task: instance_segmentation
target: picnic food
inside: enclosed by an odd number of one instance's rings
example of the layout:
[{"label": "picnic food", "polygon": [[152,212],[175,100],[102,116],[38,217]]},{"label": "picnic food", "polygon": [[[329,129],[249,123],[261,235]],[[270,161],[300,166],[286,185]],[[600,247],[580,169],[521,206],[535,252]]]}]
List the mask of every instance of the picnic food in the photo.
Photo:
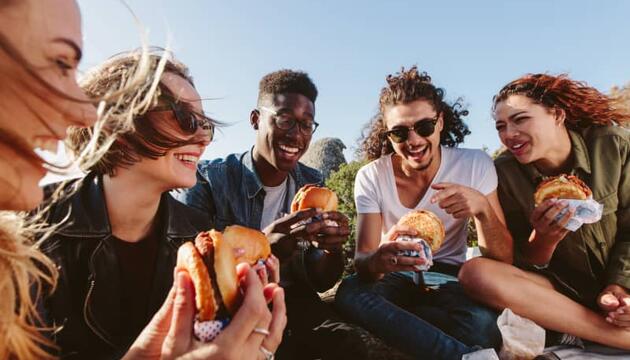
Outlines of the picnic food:
[{"label": "picnic food", "polygon": [[539,184],[534,194],[534,200],[536,206],[547,200],[552,198],[586,200],[592,195],[590,188],[581,180],[577,176],[563,174],[558,176],[547,179]]},{"label": "picnic food", "polygon": [[437,251],[440,247],[445,237],[445,230],[442,221],[432,212],[425,210],[413,210],[399,219],[398,224],[413,227],[418,231],[418,237],[426,241],[433,252]]},{"label": "picnic food", "polygon": [[[213,332],[212,336],[198,336],[201,340],[210,341],[225,326],[230,315],[235,313],[241,303],[236,265],[240,262],[247,262],[253,265],[268,258],[271,254],[269,242],[266,236],[261,232],[241,226],[230,226],[225,229],[224,233],[214,230],[199,233],[194,242],[186,242],[178,249],[177,267],[186,270],[190,276],[195,289],[195,304],[197,312],[195,327],[195,335],[199,327],[201,333],[206,334]],[[243,251],[237,254],[234,250],[240,247]]]},{"label": "picnic food", "polygon": [[304,209],[313,208],[321,209],[323,211],[337,211],[338,199],[336,194],[331,190],[325,187],[319,187],[312,184],[308,184],[299,189],[294,198],[291,205],[291,213]]}]

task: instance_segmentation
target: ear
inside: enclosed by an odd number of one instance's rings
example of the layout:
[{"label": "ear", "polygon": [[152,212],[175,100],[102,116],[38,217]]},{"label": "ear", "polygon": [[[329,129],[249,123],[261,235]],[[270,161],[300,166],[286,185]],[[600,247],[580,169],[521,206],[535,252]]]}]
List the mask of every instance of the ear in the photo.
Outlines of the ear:
[{"label": "ear", "polygon": [[259,126],[260,113],[259,110],[255,109],[251,111],[250,116],[250,123],[254,130],[258,130]]},{"label": "ear", "polygon": [[558,108],[554,108],[555,121],[558,126],[562,125],[564,126],[566,118],[566,113],[564,109]]}]

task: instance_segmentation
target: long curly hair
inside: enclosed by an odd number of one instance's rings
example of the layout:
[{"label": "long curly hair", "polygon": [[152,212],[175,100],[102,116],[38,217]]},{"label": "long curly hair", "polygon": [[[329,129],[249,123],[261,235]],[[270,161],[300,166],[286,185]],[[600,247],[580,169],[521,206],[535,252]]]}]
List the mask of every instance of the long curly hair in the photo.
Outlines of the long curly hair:
[{"label": "long curly hair", "polygon": [[401,104],[407,104],[417,100],[426,100],[432,103],[437,113],[443,117],[444,127],[440,135],[440,144],[449,147],[454,147],[463,142],[466,135],[471,133],[462,118],[468,115],[468,111],[464,108],[461,97],[451,104],[444,100],[445,92],[442,88],[438,88],[433,84],[430,76],[425,72],[420,72],[416,65],[407,70],[403,67],[400,72],[393,75],[388,75],[386,79],[387,85],[381,89],[379,101],[379,111],[365,127],[359,140],[358,154],[360,158],[371,160],[377,159],[394,151],[390,141],[384,136],[387,129],[384,114],[387,109],[393,106]]},{"label": "long curly hair", "polygon": [[616,124],[624,125],[630,123],[630,113],[621,107],[616,106],[615,100],[583,82],[570,79],[567,74],[552,75],[540,73],[536,74],[527,74],[505,85],[493,98],[493,113],[498,104],[512,95],[522,95],[549,109],[562,109],[566,115],[565,125],[570,129],[577,130],[590,127],[592,125],[599,125],[608,126]]}]

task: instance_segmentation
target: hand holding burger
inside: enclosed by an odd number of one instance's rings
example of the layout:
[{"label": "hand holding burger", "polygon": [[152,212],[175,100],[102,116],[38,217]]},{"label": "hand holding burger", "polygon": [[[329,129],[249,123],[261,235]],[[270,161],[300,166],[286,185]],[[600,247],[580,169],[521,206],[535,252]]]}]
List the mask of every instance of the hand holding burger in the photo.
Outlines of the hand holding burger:
[{"label": "hand holding burger", "polygon": [[445,230],[442,221],[433,213],[426,210],[414,210],[405,215],[399,220],[398,224],[413,228],[417,231],[415,236],[403,235],[397,237],[396,241],[407,241],[417,243],[421,246],[421,251],[402,250],[398,255],[413,257],[418,257],[425,260],[424,264],[415,266],[417,271],[426,271],[432,265],[433,253],[439,249],[445,238]]}]

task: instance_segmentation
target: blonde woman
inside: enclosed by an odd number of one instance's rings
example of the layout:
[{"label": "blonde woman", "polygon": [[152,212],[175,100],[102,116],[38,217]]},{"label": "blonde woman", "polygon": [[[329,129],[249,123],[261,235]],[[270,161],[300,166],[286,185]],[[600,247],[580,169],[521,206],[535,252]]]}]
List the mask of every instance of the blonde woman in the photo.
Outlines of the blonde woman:
[{"label": "blonde woman", "polygon": [[[58,140],[65,138],[66,130],[69,125],[90,126],[96,118],[96,112],[76,83],[75,74],[82,48],[79,10],[74,0],[22,1],[0,0],[0,210],[28,210],[38,205],[42,198],[42,191],[37,185],[45,173],[44,161],[32,150],[37,147],[53,149]],[[262,286],[254,272],[242,267],[239,272],[245,280],[245,301],[229,328],[213,343],[194,351],[190,331],[193,319],[191,305],[194,295],[188,276],[184,272],[177,275],[177,283],[158,312],[136,341],[128,354],[128,358],[173,358],[185,354],[190,358],[244,358],[269,358],[260,348],[263,341],[267,341],[268,350],[273,351],[281,335],[276,336],[277,331],[266,338],[252,331],[261,321],[270,323],[274,320],[281,332],[285,322],[281,289],[272,289],[275,307],[273,315],[267,310]],[[52,357],[46,352],[47,341],[32,324],[38,320],[29,290],[33,283],[43,282],[54,286],[57,278],[56,269],[46,257],[32,248],[23,231],[22,223],[14,213],[1,213],[0,218],[0,291],[3,295],[0,305],[0,359],[16,358],[25,359]]]}]

